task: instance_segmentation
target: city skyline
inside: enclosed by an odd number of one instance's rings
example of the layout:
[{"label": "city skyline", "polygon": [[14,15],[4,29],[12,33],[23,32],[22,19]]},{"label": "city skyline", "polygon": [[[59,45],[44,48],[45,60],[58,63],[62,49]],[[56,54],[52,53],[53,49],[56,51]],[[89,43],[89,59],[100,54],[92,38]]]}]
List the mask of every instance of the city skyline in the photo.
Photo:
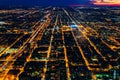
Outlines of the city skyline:
[{"label": "city skyline", "polygon": [[0,80],[120,80],[120,0],[0,0]]},{"label": "city skyline", "polygon": [[120,63],[120,17],[120,9],[116,7],[77,7],[73,7],[36,7],[25,9],[24,8],[18,9],[19,8],[11,9],[7,9],[9,10],[4,9],[0,10],[0,67],[0,80],[120,80],[120,69],[119,71]]}]

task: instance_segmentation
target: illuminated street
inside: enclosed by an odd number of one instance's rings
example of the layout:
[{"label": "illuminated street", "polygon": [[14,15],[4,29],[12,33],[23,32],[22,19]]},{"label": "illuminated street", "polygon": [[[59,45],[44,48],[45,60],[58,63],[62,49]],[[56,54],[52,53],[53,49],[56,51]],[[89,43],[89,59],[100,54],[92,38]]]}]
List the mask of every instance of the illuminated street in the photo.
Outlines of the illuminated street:
[{"label": "illuminated street", "polygon": [[57,7],[44,7],[42,8],[17,9],[4,10],[0,10],[0,80],[120,80],[120,10],[117,8],[113,8],[105,7],[107,8],[95,7]]}]

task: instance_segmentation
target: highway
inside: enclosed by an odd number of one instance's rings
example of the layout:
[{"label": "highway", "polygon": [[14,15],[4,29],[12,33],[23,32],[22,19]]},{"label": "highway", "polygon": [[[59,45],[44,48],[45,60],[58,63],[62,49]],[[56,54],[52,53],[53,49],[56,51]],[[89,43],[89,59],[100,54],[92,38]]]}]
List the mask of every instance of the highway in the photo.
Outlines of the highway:
[{"label": "highway", "polygon": [[[35,31],[31,34],[30,38],[27,39],[25,43],[24,41],[24,44],[18,49],[16,53],[15,52],[13,57],[13,53],[11,57],[10,55],[6,60],[7,62],[3,64],[0,70],[1,72],[5,70],[7,67],[8,66],[12,65],[14,59],[15,60],[18,56],[23,55],[21,53],[25,50],[28,44],[33,42],[38,33],[42,30],[44,30],[47,25],[43,25],[46,24],[50,24],[48,23],[50,19],[47,19],[47,20],[39,25]],[[7,50],[16,43],[19,39],[17,39],[12,45],[4,50],[5,53],[6,51]],[[3,80],[5,77],[6,79],[6,75],[9,70],[7,70],[4,74]],[[3,51],[2,54],[4,54]],[[48,13],[48,15],[49,15],[49,14]],[[47,15],[46,14],[46,16],[47,16]]]},{"label": "highway", "polygon": [[[102,59],[106,62],[107,60],[101,53],[97,48],[93,42],[86,36],[87,31],[88,32],[84,27],[85,26],[81,25],[78,21],[77,22],[75,18],[70,16],[69,13],[70,12],[68,12],[64,9],[63,9],[66,14],[71,20],[72,23],[73,21],[73,24],[77,26],[78,27],[76,27],[81,34],[80,36],[84,37],[84,39],[85,39],[89,42],[92,47],[93,45],[93,47],[96,51],[98,54],[99,55],[100,55]],[[80,39],[77,40],[75,33],[72,31],[76,28],[72,28],[70,27],[71,25],[68,26],[71,28],[72,34],[78,47],[85,62],[88,69],[89,70],[94,70],[101,71],[101,69],[100,68],[96,69],[98,68],[95,69],[90,67],[90,64],[88,59],[85,55],[85,54],[82,49],[79,45],[78,40]],[[109,68],[103,69],[103,71],[107,71],[112,68],[112,65],[109,65]],[[94,63],[91,65],[96,65]],[[79,25],[78,26],[78,24],[79,24]],[[97,32],[97,34],[98,34],[98,33]],[[109,46],[108,45],[108,47],[109,47]],[[93,77],[94,79],[94,76]]]},{"label": "highway", "polygon": [[[107,36],[109,40],[114,42],[115,46],[111,45],[104,39],[101,37],[99,32],[95,29],[89,26],[81,21],[81,22],[79,20],[81,17],[81,20],[86,17],[85,16],[81,9],[78,14],[74,8],[69,8],[49,7],[41,9],[44,11],[45,15],[44,15],[35,21],[33,19],[32,27],[31,25],[32,31],[29,32],[31,33],[24,34],[20,36],[12,43],[0,53],[0,57],[4,56],[6,52],[10,49],[15,48],[12,46],[15,46],[19,41],[23,42],[17,47],[17,51],[13,53],[2,59],[1,57],[0,62],[0,80],[97,80],[97,78],[102,77],[107,77],[106,79],[110,76],[115,74],[118,75],[117,70],[112,70],[115,69],[113,68],[118,69],[119,65],[119,55],[115,49],[113,48],[119,48],[119,41],[112,37]],[[23,17],[30,16],[28,15],[33,15],[38,16],[40,12],[40,10],[35,10],[35,12],[30,12],[28,13],[23,15]],[[28,37],[22,41],[23,37],[27,35]],[[77,15],[82,15],[79,19]],[[25,22],[23,25],[30,24]],[[116,80],[119,78],[115,77],[114,77]],[[109,79],[114,78],[110,77]]]}]

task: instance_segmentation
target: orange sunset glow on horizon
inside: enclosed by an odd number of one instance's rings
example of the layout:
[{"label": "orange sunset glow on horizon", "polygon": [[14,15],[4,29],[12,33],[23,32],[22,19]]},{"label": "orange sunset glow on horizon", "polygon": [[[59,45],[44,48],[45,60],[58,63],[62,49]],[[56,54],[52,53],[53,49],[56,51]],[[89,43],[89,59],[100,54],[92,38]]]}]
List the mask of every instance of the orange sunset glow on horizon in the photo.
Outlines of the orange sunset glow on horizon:
[{"label": "orange sunset glow on horizon", "polygon": [[96,5],[100,5],[113,6],[120,6],[120,0],[93,0],[93,4]]}]

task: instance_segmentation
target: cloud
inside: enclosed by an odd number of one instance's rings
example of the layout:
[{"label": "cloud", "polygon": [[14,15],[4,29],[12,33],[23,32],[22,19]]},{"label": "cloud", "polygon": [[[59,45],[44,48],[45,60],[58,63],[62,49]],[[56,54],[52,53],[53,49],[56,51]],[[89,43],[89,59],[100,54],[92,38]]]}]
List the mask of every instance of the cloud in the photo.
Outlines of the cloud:
[{"label": "cloud", "polygon": [[116,6],[120,6],[120,0],[93,0],[93,4],[96,5],[103,5]]}]

